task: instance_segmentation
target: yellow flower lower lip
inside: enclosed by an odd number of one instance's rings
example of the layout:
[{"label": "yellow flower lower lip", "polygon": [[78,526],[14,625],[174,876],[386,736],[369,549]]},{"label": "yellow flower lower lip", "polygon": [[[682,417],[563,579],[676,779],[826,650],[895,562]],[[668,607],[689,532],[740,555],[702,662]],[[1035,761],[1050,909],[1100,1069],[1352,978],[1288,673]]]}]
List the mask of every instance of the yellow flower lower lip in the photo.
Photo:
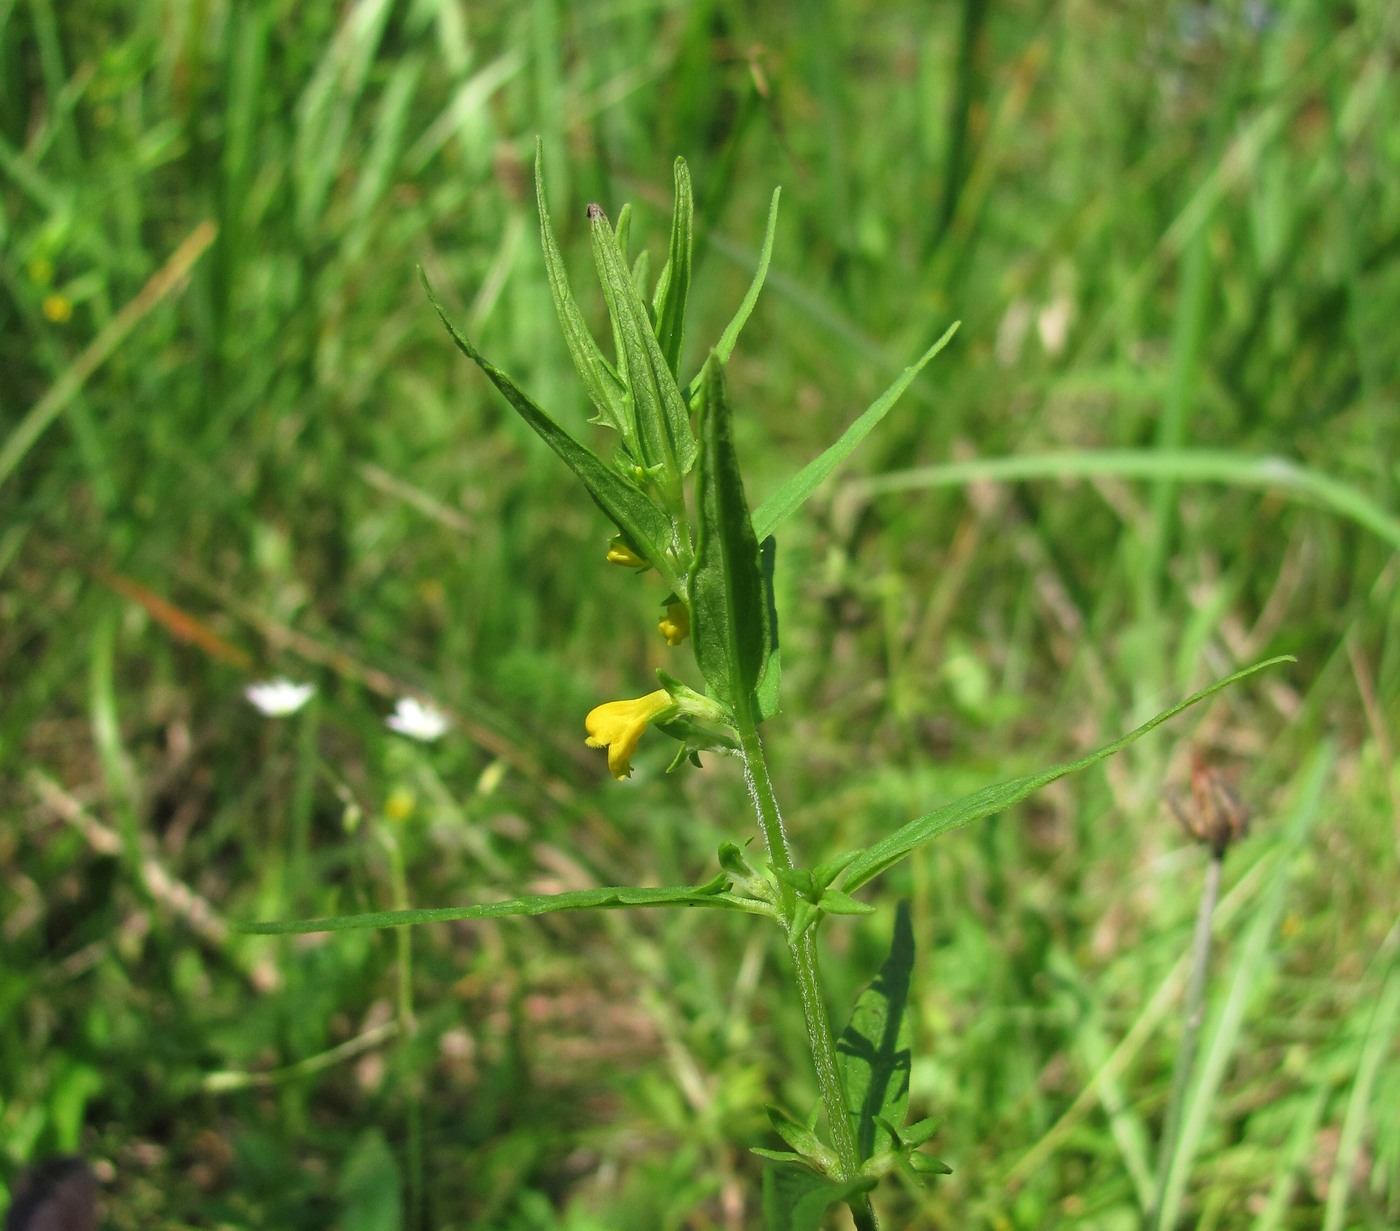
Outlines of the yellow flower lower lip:
[{"label": "yellow flower lower lip", "polygon": [[671,647],[679,646],[690,633],[690,619],[688,609],[681,601],[668,604],[666,614],[659,623],[658,628]]},{"label": "yellow flower lower lip", "polygon": [[609,702],[594,708],[585,718],[586,744],[590,747],[607,749],[609,768],[615,778],[624,779],[631,774],[630,757],[635,751],[648,724],[675,707],[675,702],[665,690],[659,690],[639,698]]}]

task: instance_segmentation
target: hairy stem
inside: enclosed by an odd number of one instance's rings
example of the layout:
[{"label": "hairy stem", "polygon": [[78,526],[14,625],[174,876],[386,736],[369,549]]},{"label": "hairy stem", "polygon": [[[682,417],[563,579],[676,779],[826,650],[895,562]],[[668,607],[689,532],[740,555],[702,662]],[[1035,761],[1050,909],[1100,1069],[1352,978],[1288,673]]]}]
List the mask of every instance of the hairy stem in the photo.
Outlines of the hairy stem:
[{"label": "hairy stem", "polygon": [[[796,905],[794,891],[784,883],[781,888],[781,906],[810,1048],[832,1140],[840,1165],[843,1179],[852,1179],[859,1173],[861,1161],[836,1060],[835,1044],[823,997],[814,931],[810,928],[796,936],[791,927]],[[774,868],[787,870],[794,867],[759,736],[750,715],[740,718],[739,733],[749,789]],[[850,1202],[857,1231],[876,1231],[877,1224],[867,1196],[861,1195]]]}]

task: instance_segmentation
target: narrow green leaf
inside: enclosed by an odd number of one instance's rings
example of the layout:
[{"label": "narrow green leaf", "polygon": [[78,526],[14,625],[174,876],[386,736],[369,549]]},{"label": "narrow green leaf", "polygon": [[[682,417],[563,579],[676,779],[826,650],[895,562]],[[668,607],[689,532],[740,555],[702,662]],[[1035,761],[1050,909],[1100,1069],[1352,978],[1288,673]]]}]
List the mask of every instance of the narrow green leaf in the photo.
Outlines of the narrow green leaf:
[{"label": "narrow green leaf", "polygon": [[696,552],[689,579],[693,642],[698,666],[716,697],[735,710],[752,710],[754,690],[762,676],[772,640],[757,541],[754,535],[732,437],[731,415],[725,391],[722,364],[714,356],[706,365],[700,405],[701,458],[697,484],[699,525]]},{"label": "narrow green leaf", "polygon": [[[643,250],[634,261],[631,268],[631,279],[633,287],[640,299],[645,303],[646,291],[648,285],[651,260],[651,255],[649,251]],[[654,315],[648,318],[654,323]]]},{"label": "narrow green leaf", "polygon": [[1236,672],[1161,713],[1128,734],[1079,760],[985,788],[908,823],[886,838],[867,849],[850,867],[841,888],[850,893],[884,872],[921,846],[942,835],[1004,810],[1057,779],[1087,768],[1119,751],[1162,723],[1219,691],[1268,667],[1297,660],[1285,655],[1272,658]]},{"label": "narrow green leaf", "polygon": [[774,575],[776,560],[776,539],[770,534],[760,543],[760,563],[767,609],[770,644],[770,650],[755,692],[757,722],[761,723],[779,712],[781,705],[781,666],[778,618],[776,608]]},{"label": "narrow green leaf", "polygon": [[633,209],[630,202],[624,204],[619,212],[614,232],[622,259],[625,265],[630,262],[629,246],[630,242],[630,227],[633,214]]},{"label": "narrow green leaf", "polygon": [[629,419],[624,387],[616,372],[603,354],[587,325],[570,289],[565,265],[550,222],[543,179],[542,152],[537,141],[536,168],[536,193],[547,276],[567,348],[584,387],[597,412],[594,422],[605,424],[619,432],[628,450],[637,454],[636,429]]},{"label": "narrow green leaf", "polygon": [[381,928],[464,919],[490,919],[517,916],[534,916],[572,910],[694,906],[747,910],[749,903],[728,893],[729,878],[723,874],[702,885],[658,888],[606,887],[548,895],[529,895],[505,901],[468,906],[384,911],[307,920],[269,921],[232,924],[232,930],[245,934],[260,935],[298,934]]},{"label": "narrow green leaf", "polygon": [[778,525],[805,502],[816,488],[836,469],[883,418],[926,364],[946,346],[960,325],[956,321],[912,366],[906,368],[887,390],[825,451],[791,478],[758,509],[754,516],[755,533],[761,539],[772,533]]},{"label": "narrow green leaf", "polygon": [[679,367],[684,337],[684,322],[691,277],[693,238],[693,199],[690,175],[684,159],[678,157],[674,163],[675,198],[668,259],[657,288],[656,307],[656,331],[662,353],[673,377],[679,381]]},{"label": "narrow green leaf", "polygon": [[875,980],[859,997],[851,1018],[837,1042],[838,1063],[861,1161],[900,1144],[880,1121],[899,1129],[907,1115],[912,1057],[910,1025],[906,1009],[914,957],[914,941],[908,903],[898,903],[890,951]]},{"label": "narrow green leaf", "polygon": [[693,466],[698,449],[690,428],[689,413],[661,349],[646,304],[637,291],[602,207],[590,204],[589,215],[595,261],[613,325],[621,378],[629,391],[644,465],[663,468],[677,480]]},{"label": "narrow green leaf", "polygon": [[[753,279],[737,311],[724,331],[714,349],[723,363],[727,363],[739,336],[756,303],[768,271],[775,237],[781,188],[775,188],[771,200],[765,236],[758,265]],[[687,403],[693,402],[701,386],[704,369],[691,382],[686,391]]]},{"label": "narrow green leaf", "polygon": [[486,374],[526,422],[547,443],[584,484],[595,503],[619,528],[675,589],[681,580],[668,575],[672,530],[670,520],[638,486],[599,459],[564,430],[515,385],[509,376],[489,362],[452,324],[420,268],[420,276],[431,303],[459,349]]},{"label": "narrow green leaf", "polygon": [[827,1210],[836,1203],[856,1198],[876,1186],[873,1179],[858,1179],[846,1182],[833,1181],[803,1167],[778,1165],[764,1168],[762,1204],[765,1231],[821,1231]]}]

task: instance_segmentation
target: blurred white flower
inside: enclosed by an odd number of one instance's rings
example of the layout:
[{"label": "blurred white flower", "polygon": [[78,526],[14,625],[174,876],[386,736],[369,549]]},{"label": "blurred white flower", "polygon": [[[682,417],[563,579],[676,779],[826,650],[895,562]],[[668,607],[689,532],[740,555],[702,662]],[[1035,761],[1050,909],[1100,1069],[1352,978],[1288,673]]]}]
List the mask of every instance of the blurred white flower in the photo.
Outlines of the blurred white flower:
[{"label": "blurred white flower", "polygon": [[1067,295],[1059,294],[1042,308],[1036,320],[1037,329],[1044,349],[1050,356],[1057,357],[1064,351],[1070,329],[1075,320],[1075,305]]},{"label": "blurred white flower", "polygon": [[269,681],[256,682],[245,689],[246,699],[265,716],[274,717],[286,716],[294,713],[303,707],[316,691],[313,684],[297,684],[285,678],[280,678]]},{"label": "blurred white flower", "polygon": [[431,742],[442,736],[448,728],[449,722],[446,716],[430,704],[426,704],[413,697],[399,698],[393,713],[386,720],[387,726],[395,732],[423,742]]}]

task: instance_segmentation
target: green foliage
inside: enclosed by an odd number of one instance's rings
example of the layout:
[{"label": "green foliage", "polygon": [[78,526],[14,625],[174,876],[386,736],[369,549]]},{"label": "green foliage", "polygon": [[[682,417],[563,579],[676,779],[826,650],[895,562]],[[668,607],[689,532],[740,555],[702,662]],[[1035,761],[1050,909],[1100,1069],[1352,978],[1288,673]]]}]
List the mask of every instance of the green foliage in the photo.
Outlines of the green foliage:
[{"label": "green foliage", "polygon": [[850,1020],[837,1040],[837,1055],[862,1162],[897,1143],[883,1124],[887,1123],[897,1130],[903,1125],[908,1111],[910,1072],[912,1064],[912,1032],[907,1014],[910,985],[914,964],[915,945],[908,903],[901,902],[897,907],[890,951],[874,982],[859,997]]},{"label": "green foliage", "polygon": [[754,695],[762,680],[773,643],[770,621],[771,602],[749,513],[733,439],[732,415],[725,390],[723,369],[716,355],[706,365],[700,399],[699,419],[701,458],[697,481],[698,533],[695,561],[689,579],[696,660],[712,691],[744,721],[752,721],[756,708]]},{"label": "green foliage", "polygon": [[[375,1125],[397,1168],[405,1226],[582,1231],[760,1224],[764,1104],[812,1109],[821,1098],[780,932],[731,911],[574,911],[282,940],[233,933],[230,920],[328,918],[707,880],[723,842],[734,893],[782,918],[821,956],[822,1002],[843,1014],[885,953],[895,901],[908,898],[918,940],[909,1116],[957,1169],[929,1187],[892,1173],[872,1197],[882,1225],[1013,1229],[1142,1226],[1171,1075],[1200,866],[1167,815],[1195,753],[1231,772],[1255,822],[1225,865],[1191,1150],[1176,1167],[1182,1225],[1225,1231],[1400,1223],[1393,768],[1400,657],[1396,567],[1400,283],[1395,22],[1384,0],[1256,6],[826,6],[797,26],[781,6],[346,1],[343,5],[27,2],[0,11],[0,1208],[25,1163],[72,1147],[97,1165],[112,1231],[191,1224],[309,1231],[345,1221],[341,1187]],[[614,217],[629,279],[654,324],[679,150],[694,181],[693,252],[676,384],[693,416],[707,344],[718,337],[751,508],[827,449],[954,317],[958,339],[782,528],[768,595],[783,614],[782,718],[761,727],[798,876],[779,878],[742,819],[750,803],[732,729],[709,728],[704,774],[662,777],[675,743],[648,734],[621,789],[582,744],[581,718],[600,699],[703,678],[652,632],[668,581],[600,561],[616,522],[581,499],[527,421],[449,347],[410,270],[421,264],[463,336],[599,463],[661,500],[625,463],[614,335],[593,281],[586,202]],[[839,859],[970,793],[1078,758],[1238,665],[1285,652],[1299,661],[1222,692],[1108,760],[915,852],[855,894],[878,918],[838,918]],[[568,270],[597,360],[604,416],[560,331],[553,278]],[[453,725],[431,746],[386,733],[382,717],[406,694],[436,701]],[[247,683],[282,673],[319,691],[297,716],[264,720],[241,697]],[[530,165],[542,144],[555,260],[539,258]],[[1308,840],[1284,839],[1301,798],[1318,800]],[[1315,797],[1313,750],[1335,754]]]},{"label": "green foliage", "polygon": [[810,1171],[780,1166],[771,1166],[764,1169],[762,1204],[765,1231],[820,1231],[827,1211],[832,1205],[848,1201],[873,1187],[874,1181],[866,1179],[839,1182],[830,1180]]}]

